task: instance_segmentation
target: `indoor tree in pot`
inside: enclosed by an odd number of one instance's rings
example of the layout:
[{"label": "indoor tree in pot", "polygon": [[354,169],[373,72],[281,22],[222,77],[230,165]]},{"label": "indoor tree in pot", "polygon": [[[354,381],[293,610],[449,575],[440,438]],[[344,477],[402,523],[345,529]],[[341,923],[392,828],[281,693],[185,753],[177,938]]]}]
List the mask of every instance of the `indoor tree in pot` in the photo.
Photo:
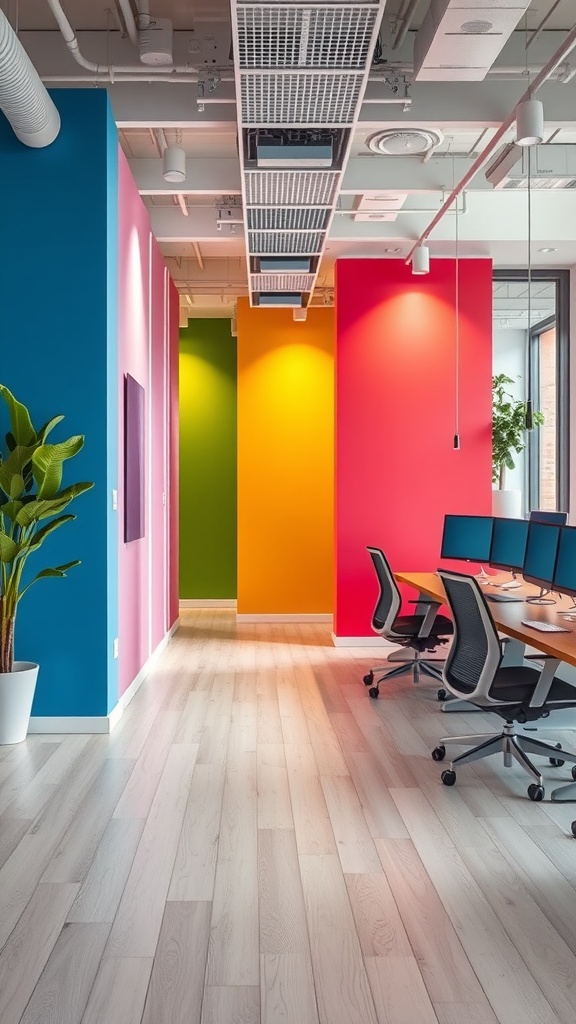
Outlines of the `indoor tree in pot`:
[{"label": "indoor tree in pot", "polygon": [[60,416],[53,417],[37,431],[33,427],[28,409],[16,400],[8,388],[0,384],[0,395],[7,407],[10,424],[5,451],[0,450],[0,744],[21,742],[26,736],[39,666],[30,662],[14,661],[14,630],[19,602],[28,589],[40,579],[48,577],[65,577],[68,570],[80,562],[74,561],[52,568],[43,569],[27,582],[23,576],[28,557],[40,548],[47,536],[77,517],[70,514],[62,514],[73,499],[94,486],[88,481],[62,488],[62,473],[64,461],[76,455],[83,447],[85,437],[78,435],[60,443],[47,443],[48,434],[65,418]]},{"label": "indoor tree in pot", "polygon": [[[515,469],[514,455],[522,452],[526,446],[526,402],[513,396],[507,388],[515,382],[503,372],[492,378],[492,481],[497,485],[497,489],[493,490],[493,515],[519,518],[521,514],[521,490],[506,490],[506,471]],[[534,426],[540,425],[545,421],[542,412],[534,412],[532,418]]]}]

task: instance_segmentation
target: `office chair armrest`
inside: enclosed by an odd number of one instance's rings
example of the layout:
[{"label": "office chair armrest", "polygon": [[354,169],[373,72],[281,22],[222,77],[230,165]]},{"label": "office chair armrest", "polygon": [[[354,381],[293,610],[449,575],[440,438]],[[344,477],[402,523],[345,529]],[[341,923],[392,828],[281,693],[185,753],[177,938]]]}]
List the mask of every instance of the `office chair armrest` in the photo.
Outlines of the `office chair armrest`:
[{"label": "office chair armrest", "polygon": [[426,610],[418,634],[419,637],[428,637],[433,626],[438,610],[441,606],[440,601],[431,601],[426,598],[418,600],[411,598],[409,604],[426,605]]},{"label": "office chair armrest", "polygon": [[548,655],[544,655],[545,664],[540,675],[529,705],[531,707],[542,707],[546,701],[557,669],[560,664],[560,659]]}]

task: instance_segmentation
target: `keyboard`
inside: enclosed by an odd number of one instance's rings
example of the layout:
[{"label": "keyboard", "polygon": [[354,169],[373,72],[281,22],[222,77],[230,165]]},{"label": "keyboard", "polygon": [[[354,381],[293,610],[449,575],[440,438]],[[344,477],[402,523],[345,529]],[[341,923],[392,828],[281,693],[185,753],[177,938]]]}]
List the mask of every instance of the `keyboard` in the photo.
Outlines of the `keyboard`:
[{"label": "keyboard", "polygon": [[542,632],[570,632],[571,630],[565,627],[554,624],[549,622],[536,620],[522,620],[522,624]]},{"label": "keyboard", "polygon": [[523,598],[511,596],[504,594],[494,594],[488,593],[484,595],[488,601],[499,602],[503,603],[508,602],[523,602]]}]

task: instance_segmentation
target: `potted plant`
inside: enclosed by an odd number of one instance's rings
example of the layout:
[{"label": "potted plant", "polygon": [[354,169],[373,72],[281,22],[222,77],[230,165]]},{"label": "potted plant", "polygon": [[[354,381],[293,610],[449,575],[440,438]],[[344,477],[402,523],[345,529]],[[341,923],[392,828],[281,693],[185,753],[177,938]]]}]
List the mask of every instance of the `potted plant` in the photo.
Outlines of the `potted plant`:
[{"label": "potted plant", "polygon": [[[515,469],[514,455],[523,451],[526,446],[526,417],[527,405],[525,401],[516,398],[506,389],[515,382],[503,372],[492,378],[492,482],[498,486],[493,492],[493,515],[508,517],[521,517],[521,490],[506,488],[506,471]],[[532,418],[534,426],[544,423],[544,415],[540,412],[534,412]]]},{"label": "potted plant", "polygon": [[57,415],[36,431],[32,424],[28,409],[16,400],[8,388],[0,384],[0,395],[8,409],[10,428],[5,438],[5,452],[0,446],[0,744],[21,742],[26,737],[39,666],[33,663],[14,660],[14,632],[18,605],[27,590],[39,580],[48,577],[65,577],[68,570],[80,562],[76,561],[39,571],[32,579],[25,580],[24,572],[29,556],[38,550],[49,535],[77,517],[70,514],[62,514],[73,499],[94,485],[88,481],[62,488],[62,473],[64,461],[76,455],[83,447],[85,437],[77,435],[59,443],[47,443],[47,436],[65,417]]}]

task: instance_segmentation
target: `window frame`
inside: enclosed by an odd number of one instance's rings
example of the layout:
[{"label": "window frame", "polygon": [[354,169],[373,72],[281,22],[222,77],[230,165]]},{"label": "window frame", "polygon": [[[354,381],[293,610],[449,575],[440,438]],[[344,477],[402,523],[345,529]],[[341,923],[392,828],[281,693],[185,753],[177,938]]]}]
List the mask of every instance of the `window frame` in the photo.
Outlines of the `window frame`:
[{"label": "window frame", "polygon": [[[554,323],[556,327],[556,370],[558,386],[556,443],[557,457],[557,476],[556,499],[557,510],[567,512],[569,507],[570,481],[570,432],[569,428],[570,362],[570,271],[566,269],[551,268],[531,270],[531,282],[547,282],[556,284],[556,309],[554,315],[532,326],[529,333],[529,356],[531,363],[533,394],[537,394],[538,376],[533,338]],[[539,475],[539,442],[527,445],[528,488],[527,494],[531,507],[536,507]],[[509,269],[499,268],[493,270],[493,280],[501,283],[510,282],[529,282],[528,270],[519,268]]]}]

